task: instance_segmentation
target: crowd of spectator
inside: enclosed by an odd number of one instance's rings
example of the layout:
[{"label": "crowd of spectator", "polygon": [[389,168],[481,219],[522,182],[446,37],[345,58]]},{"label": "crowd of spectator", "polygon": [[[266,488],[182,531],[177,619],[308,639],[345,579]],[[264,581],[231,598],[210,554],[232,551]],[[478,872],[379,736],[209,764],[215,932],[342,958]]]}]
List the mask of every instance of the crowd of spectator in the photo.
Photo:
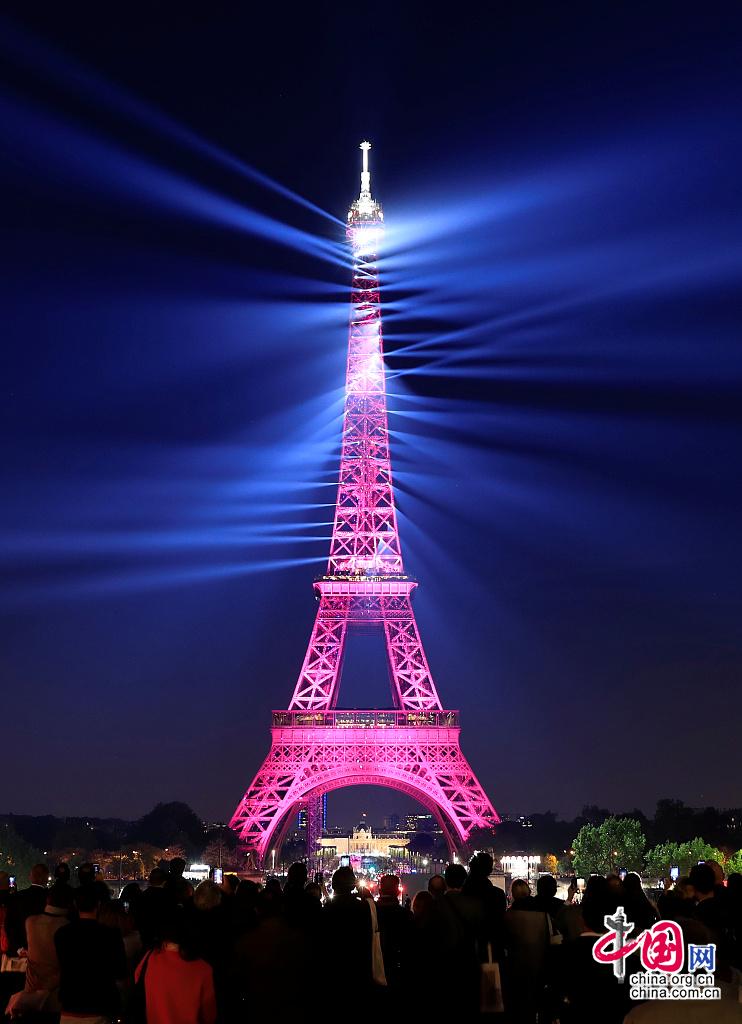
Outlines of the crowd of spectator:
[{"label": "crowd of spectator", "polygon": [[[13,892],[0,872],[0,942],[3,954],[2,991],[8,1016],[34,1024],[240,1024],[269,1015],[280,1020],[324,1016],[360,1020],[380,1018],[458,1022],[493,1016],[514,1024],[603,1024],[742,1020],[738,991],[742,964],[742,875],[725,876],[717,863],[700,864],[652,903],[637,876],[591,876],[582,894],[571,884],[565,901],[558,898],[555,878],[541,875],[533,893],[528,881],[513,880],[509,897],[491,881],[492,857],[480,852],[467,867],[453,862],[410,901],[401,898],[399,877],[383,875],[374,894],[346,866],[336,870],[328,890],[321,875],[309,880],[305,864],[292,864],[283,883],[270,876],[263,885],[227,874],[220,886],[208,879],[194,887],[183,876],[185,865],[180,858],[152,871],[147,885],[126,884],[116,900],[90,864],[79,867],[74,887],[67,864],[59,864],[51,881],[46,864],[33,867],[30,887]],[[716,982],[724,997],[712,1005],[631,1004],[628,986],[593,958],[593,946],[619,906],[639,933],[660,919],[678,922],[687,941],[717,944]]]}]

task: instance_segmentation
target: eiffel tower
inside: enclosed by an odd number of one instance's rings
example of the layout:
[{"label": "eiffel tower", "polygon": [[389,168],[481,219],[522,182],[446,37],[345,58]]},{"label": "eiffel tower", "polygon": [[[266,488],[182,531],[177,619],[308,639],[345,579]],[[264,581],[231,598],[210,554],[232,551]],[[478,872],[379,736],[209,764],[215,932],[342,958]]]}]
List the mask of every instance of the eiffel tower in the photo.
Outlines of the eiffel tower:
[{"label": "eiffel tower", "polygon": [[[296,810],[308,810],[308,856],[313,861],[320,832],[320,802],[326,792],[353,785],[370,784],[392,788],[410,795],[436,816],[451,852],[465,843],[473,828],[494,826],[500,820],[461,750],[458,712],[443,708],[426,659],[411,602],[417,581],[405,573],[397,523],[390,458],[377,253],[383,234],[383,211],[371,195],[368,161],[370,142],[362,142],[361,189],[347,216],[347,238],[354,257],[342,449],[337,497],[327,573],[313,582],[319,604],[309,644],[288,710],[273,711],[271,749],[236,809],[230,824],[261,866],[269,850],[279,846]],[[341,709],[337,706],[344,649],[349,632],[362,627],[383,629],[389,665],[393,706],[388,710]]]}]

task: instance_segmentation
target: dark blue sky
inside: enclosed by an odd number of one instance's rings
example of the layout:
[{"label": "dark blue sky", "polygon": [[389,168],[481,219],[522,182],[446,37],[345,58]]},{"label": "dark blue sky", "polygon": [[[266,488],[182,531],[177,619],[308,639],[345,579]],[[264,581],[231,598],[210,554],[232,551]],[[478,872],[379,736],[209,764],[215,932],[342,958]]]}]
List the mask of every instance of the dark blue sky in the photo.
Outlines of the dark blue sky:
[{"label": "dark blue sky", "polygon": [[[738,757],[742,667],[741,392],[740,12],[738,5],[548,5],[498,3],[438,18],[429,4],[375,5],[367,19],[345,5],[316,5],[294,18],[231,4],[197,16],[178,6],[6,5],[0,78],[2,244],[2,670],[6,782],[2,811],[140,815],[158,799],[184,799],[206,818],[228,818],[267,749],[269,712],[290,699],[315,610],[310,586],[326,552],[339,441],[349,280],[341,223],[357,185],[359,139],[371,137],[374,192],[384,205],[389,234],[383,262],[393,455],[406,564],[422,581],[415,607],[443,702],[462,711],[464,748],[498,810],[576,813],[584,803],[651,809],[659,797],[742,805]],[[378,648],[364,639],[347,656],[343,701],[383,706],[389,695]],[[348,791],[331,797],[332,814],[342,821],[403,806],[397,795]]]}]

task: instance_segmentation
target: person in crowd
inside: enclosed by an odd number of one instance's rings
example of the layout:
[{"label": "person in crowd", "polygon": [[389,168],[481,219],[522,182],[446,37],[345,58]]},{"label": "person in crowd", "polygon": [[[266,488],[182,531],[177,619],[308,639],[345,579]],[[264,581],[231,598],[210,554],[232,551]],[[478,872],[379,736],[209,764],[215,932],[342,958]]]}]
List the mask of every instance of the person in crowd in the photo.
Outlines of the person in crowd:
[{"label": "person in crowd", "polygon": [[463,864],[451,863],[444,870],[445,892],[434,899],[431,928],[438,951],[436,959],[442,969],[437,984],[438,1002],[444,1015],[458,1015],[460,1019],[472,1019],[478,1011],[480,963],[482,959],[482,948],[486,943],[486,922],[484,906],[463,891],[468,875]]},{"label": "person in crowd", "polygon": [[428,889],[417,892],[412,900],[411,907],[412,914],[415,921],[423,920],[430,913],[434,900]]},{"label": "person in crowd", "polygon": [[536,909],[534,906],[535,901],[532,895],[529,883],[523,879],[514,879],[511,885],[511,909],[518,910],[525,910]]},{"label": "person in crowd", "polygon": [[700,863],[692,867],[689,878],[695,892],[696,901],[693,916],[704,925],[712,935],[712,939],[717,945],[717,958],[727,962],[731,961],[733,941],[728,901],[717,893],[717,875],[710,863]]},{"label": "person in crowd", "polygon": [[607,880],[600,876],[591,876],[590,880],[600,877],[600,881],[587,888],[579,906],[581,921],[580,935],[560,948],[560,969],[558,981],[562,1003],[559,1019],[566,1024],[620,1024],[630,1007],[628,986],[620,983],[611,970],[595,961],[592,950],[596,941],[605,931],[604,916],[616,910]]},{"label": "person in crowd", "polygon": [[124,885],[119,896],[119,900],[126,912],[136,916],[136,910],[142,894],[142,890],[138,882],[132,881]]},{"label": "person in crowd", "polygon": [[502,973],[504,998],[514,1021],[520,1024],[534,1024],[544,1005],[551,932],[549,913],[537,908],[527,881],[517,878],[511,885],[511,905],[505,915],[505,940],[506,955]]},{"label": "person in crowd", "polygon": [[74,891],[71,882],[71,870],[68,862],[60,862],[55,866],[53,877],[52,887],[58,890],[63,890],[68,893],[70,900],[74,899]]},{"label": "person in crowd", "polygon": [[640,876],[635,872],[628,872],[623,882],[623,905],[628,919],[634,922],[636,935],[649,928],[659,919],[657,911],[644,892]]},{"label": "person in crowd", "polygon": [[221,885],[222,890],[227,897],[232,896],[236,893],[240,880],[236,874],[232,872],[228,872],[223,875],[223,879]]},{"label": "person in crowd", "polygon": [[101,904],[109,901],[112,897],[111,891],[102,878],[99,877],[94,864],[87,862],[79,865],[77,869],[78,883],[78,887],[91,887],[95,890],[98,902]]},{"label": "person in crowd", "polygon": [[210,879],[206,879],[199,883],[194,892],[192,908],[189,908],[188,919],[196,937],[196,952],[214,968],[218,972],[226,959],[228,943],[230,938],[228,910],[224,903],[224,894],[220,886]]},{"label": "person in crowd", "polygon": [[[222,1016],[226,1022],[253,1020],[275,1016],[276,994],[280,993],[281,1012],[284,1019],[301,1019],[307,1012],[308,993],[315,992],[317,980],[326,965],[327,947],[322,946],[323,918],[318,916],[314,927],[308,929],[299,925],[290,913],[286,914],[286,905],[255,886],[251,896],[255,918],[253,924],[236,937],[227,969],[226,1008]],[[333,971],[331,977],[334,986],[336,976],[334,967],[337,950],[332,948]],[[327,998],[332,1003],[333,996],[331,991]],[[338,940],[341,947],[344,942],[343,938]]]},{"label": "person in crowd", "polygon": [[357,880],[351,867],[339,867],[332,876],[332,898],[325,903],[322,912],[322,928],[325,939],[325,947],[333,950],[333,978],[332,991],[328,993],[330,1005],[335,1009],[345,1012],[348,1006],[360,1001],[369,1000],[372,992],[372,923],[369,908],[354,892]]},{"label": "person in crowd", "polygon": [[679,878],[672,888],[665,889],[659,896],[656,903],[660,919],[668,919],[676,921],[693,917],[695,902],[695,891],[687,875]]},{"label": "person in crowd", "polygon": [[[504,891],[498,887],[493,885],[489,877],[493,871],[494,863],[492,856],[485,852],[479,852],[470,860],[469,873],[462,891],[481,906],[485,920],[483,942],[488,944],[494,959],[499,961],[503,954],[504,919],[507,903]],[[487,949],[483,947],[480,951],[483,959],[488,955]]]},{"label": "person in crowd", "polygon": [[384,968],[387,984],[390,989],[402,990],[408,974],[412,931],[412,911],[400,904],[400,880],[397,875],[383,875],[379,880],[379,892],[376,907]]},{"label": "person in crowd", "polygon": [[532,906],[535,910],[548,913],[554,923],[565,906],[564,901],[556,898],[557,886],[556,878],[549,874],[544,874],[539,877],[536,884],[536,894]]},{"label": "person in crowd", "polygon": [[170,859],[164,886],[173,904],[180,906],[185,906],[193,896],[193,887],[183,876],[186,866],[186,861],[180,857]]},{"label": "person in crowd", "polygon": [[12,893],[8,898],[4,924],[8,956],[14,957],[27,948],[26,922],[29,917],[43,913],[46,905],[49,870],[47,865],[39,863],[33,866],[30,873],[30,886]]},{"label": "person in crowd", "polygon": [[446,883],[444,877],[439,874],[434,874],[430,879],[428,883],[428,890],[433,898],[437,899],[445,894],[446,890]]},{"label": "person in crowd", "polygon": [[75,899],[78,918],[59,928],[54,937],[60,972],[59,996],[62,1012],[59,1024],[99,1024],[116,1015],[120,1005],[120,1000],[117,982],[127,980],[127,966],[124,945],[120,932],[99,923],[97,917],[100,905],[96,885],[85,884],[76,890]]},{"label": "person in crowd", "polygon": [[173,903],[171,913],[162,921],[161,932],[162,936],[156,947],[144,956],[135,973],[135,983],[144,989],[147,1024],[217,1024],[217,1007],[212,967],[203,959],[197,957],[190,943],[189,929],[184,909]]},{"label": "person in crowd", "polygon": [[71,894],[64,888],[55,886],[47,890],[46,905],[43,913],[29,916],[25,924],[27,940],[27,968],[25,974],[24,991],[13,995],[6,1011],[15,1017],[37,1013],[54,1014],[60,1011],[58,991],[60,983],[60,969],[54,939],[56,932],[67,923],[72,904]]},{"label": "person in crowd", "polygon": [[130,901],[117,900],[101,904],[98,916],[99,922],[105,926],[117,930],[122,937],[128,968],[128,981],[133,978],[134,969],[139,962],[143,951],[141,937],[137,928],[135,919],[132,911],[126,907],[131,907]]},{"label": "person in crowd", "polygon": [[144,949],[150,949],[161,940],[161,926],[165,919],[169,917],[174,904],[170,894],[165,887],[167,876],[164,870],[160,868],[153,868],[149,876],[147,888],[135,902],[133,909],[134,916]]},{"label": "person in crowd", "polygon": [[316,886],[316,893],[308,892],[308,872],[305,863],[298,862],[290,865],[283,890],[283,909],[286,920],[293,926],[308,929],[317,927],[321,910],[321,905],[319,895],[319,886]]}]

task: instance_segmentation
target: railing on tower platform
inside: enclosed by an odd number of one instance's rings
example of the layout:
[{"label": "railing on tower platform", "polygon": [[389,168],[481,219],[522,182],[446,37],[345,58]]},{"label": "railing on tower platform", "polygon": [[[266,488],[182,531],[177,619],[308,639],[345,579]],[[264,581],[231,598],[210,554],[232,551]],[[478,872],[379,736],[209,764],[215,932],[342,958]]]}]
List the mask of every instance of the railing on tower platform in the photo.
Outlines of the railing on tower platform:
[{"label": "railing on tower platform", "polygon": [[444,710],[418,711],[396,710],[375,710],[341,709],[332,711],[274,711],[272,717],[273,728],[385,729],[408,728],[459,728],[459,711]]}]

